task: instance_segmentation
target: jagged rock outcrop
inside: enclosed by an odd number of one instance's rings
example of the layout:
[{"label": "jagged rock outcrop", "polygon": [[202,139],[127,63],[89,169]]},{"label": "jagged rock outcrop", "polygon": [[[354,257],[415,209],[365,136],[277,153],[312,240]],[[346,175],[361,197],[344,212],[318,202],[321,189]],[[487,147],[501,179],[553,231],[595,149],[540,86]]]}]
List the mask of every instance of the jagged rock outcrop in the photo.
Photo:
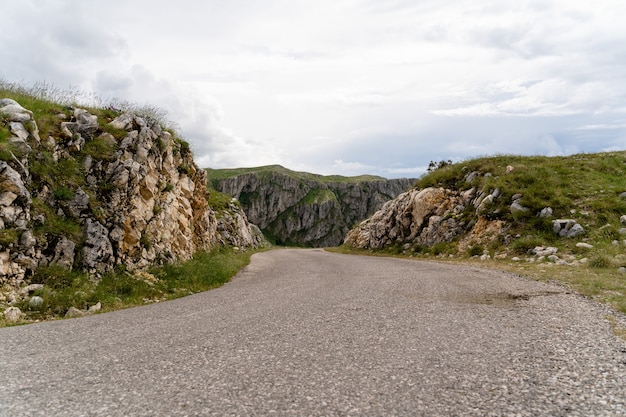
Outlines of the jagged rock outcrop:
[{"label": "jagged rock outcrop", "polygon": [[69,269],[82,269],[96,276],[121,265],[130,271],[162,263],[189,259],[196,251],[209,249],[218,244],[232,244],[244,248],[258,245],[262,237],[252,232],[244,214],[233,209],[231,222],[218,222],[215,212],[209,207],[206,173],[195,165],[187,144],[163,129],[157,120],[131,113],[122,114],[112,120],[103,120],[83,109],[69,108],[47,124],[46,132],[54,132],[42,141],[34,115],[13,100],[1,99],[0,104],[0,121],[7,125],[11,136],[0,145],[0,285],[20,286],[41,266],[57,265]]},{"label": "jagged rock outcrop", "polygon": [[483,243],[482,240],[503,233],[504,222],[497,220],[491,221],[477,214],[484,207],[482,204],[489,194],[477,193],[475,188],[461,192],[440,188],[428,188],[424,189],[413,189],[388,202],[370,218],[366,220],[349,232],[345,238],[345,243],[354,247],[368,249],[379,249],[392,244],[429,246],[442,242],[450,242],[462,238],[462,245]]},{"label": "jagged rock outcrop", "polygon": [[292,244],[306,246],[335,246],[340,244],[348,230],[355,224],[372,214],[386,202],[412,186],[414,179],[397,179],[389,180],[378,177],[357,178],[329,177],[291,171],[279,166],[257,168],[237,175],[211,180],[214,188],[239,200],[250,221],[258,226],[279,244]]},{"label": "jagged rock outcrop", "polygon": [[247,218],[240,206],[230,203],[228,207],[217,212],[217,232],[219,236],[219,244],[240,248],[256,247],[264,243],[264,237],[262,231],[255,225],[248,222]]}]

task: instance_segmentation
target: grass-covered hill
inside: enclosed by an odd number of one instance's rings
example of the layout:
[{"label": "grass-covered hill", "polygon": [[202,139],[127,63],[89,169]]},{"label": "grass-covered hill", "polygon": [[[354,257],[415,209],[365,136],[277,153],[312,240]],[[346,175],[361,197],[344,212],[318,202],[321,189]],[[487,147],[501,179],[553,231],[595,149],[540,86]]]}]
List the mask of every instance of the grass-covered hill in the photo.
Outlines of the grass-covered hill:
[{"label": "grass-covered hill", "polygon": [[[445,165],[429,173],[418,180],[415,187],[422,188],[435,186],[458,190],[465,190],[475,187],[485,191],[499,188],[502,194],[494,204],[494,212],[499,212],[501,218],[511,220],[530,219],[543,208],[548,206],[553,208],[555,217],[570,217],[574,209],[583,220],[602,225],[617,221],[620,215],[626,214],[626,199],[619,196],[626,191],[626,152],[617,152],[590,154],[583,154],[561,157],[529,156],[499,156],[478,158],[454,164]],[[530,209],[525,215],[514,218],[506,207],[512,196],[518,193],[523,194],[523,205]],[[471,172],[478,174],[469,178]]]},{"label": "grass-covered hill", "polygon": [[387,178],[371,175],[348,176],[332,175],[323,175],[299,171],[294,171],[279,165],[269,165],[257,167],[217,169],[206,168],[207,173],[209,178],[214,185],[218,185],[221,180],[247,174],[254,174],[260,177],[264,176],[269,177],[274,174],[282,174],[299,180],[303,180],[307,181],[311,180],[323,183],[335,183],[339,182],[354,183],[369,181],[383,181]]}]

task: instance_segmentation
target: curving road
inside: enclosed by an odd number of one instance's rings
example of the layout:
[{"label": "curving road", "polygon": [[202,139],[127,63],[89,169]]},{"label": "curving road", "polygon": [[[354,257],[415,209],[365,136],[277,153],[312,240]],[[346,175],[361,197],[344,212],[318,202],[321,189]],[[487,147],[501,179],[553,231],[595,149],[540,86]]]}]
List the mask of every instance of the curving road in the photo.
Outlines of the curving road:
[{"label": "curving road", "polygon": [[613,336],[605,316],[609,310],[555,286],[528,281],[512,275],[468,267],[396,259],[342,255],[316,250],[276,250],[254,255],[251,264],[231,282],[218,289],[174,301],[83,318],[0,329],[0,416],[265,416],[269,415],[318,416],[565,416],[626,415],[626,342]]}]

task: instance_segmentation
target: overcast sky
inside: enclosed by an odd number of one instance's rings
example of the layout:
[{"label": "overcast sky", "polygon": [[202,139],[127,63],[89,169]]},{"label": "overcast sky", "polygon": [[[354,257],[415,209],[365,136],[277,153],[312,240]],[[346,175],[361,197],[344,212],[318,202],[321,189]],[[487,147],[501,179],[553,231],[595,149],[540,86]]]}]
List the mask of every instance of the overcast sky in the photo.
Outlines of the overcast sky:
[{"label": "overcast sky", "polygon": [[192,146],[198,166],[217,168],[281,164],[289,168],[324,174],[375,174],[389,177],[418,177],[432,160],[458,160],[494,154],[560,155],[626,149],[626,3],[622,0],[432,0],[1,0],[0,79],[28,84],[45,81],[61,88],[79,88],[102,96],[152,104],[163,108]]}]

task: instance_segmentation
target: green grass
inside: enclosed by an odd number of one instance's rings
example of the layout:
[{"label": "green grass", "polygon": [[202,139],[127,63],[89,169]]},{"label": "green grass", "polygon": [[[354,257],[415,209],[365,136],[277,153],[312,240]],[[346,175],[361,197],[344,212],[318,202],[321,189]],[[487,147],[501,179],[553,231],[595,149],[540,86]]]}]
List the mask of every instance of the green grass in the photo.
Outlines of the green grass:
[{"label": "green grass", "polygon": [[303,204],[307,205],[314,204],[321,204],[330,201],[336,201],[337,199],[336,195],[331,191],[327,189],[313,189],[297,204]]},{"label": "green grass", "polygon": [[230,204],[234,204],[240,207],[240,203],[236,199],[234,203],[232,197],[224,193],[218,191],[208,187],[209,197],[208,204],[214,211],[218,212],[229,209]]},{"label": "green grass", "polygon": [[[27,300],[17,305],[27,316],[20,324],[43,320],[62,319],[70,307],[85,310],[99,302],[102,304],[102,311],[109,311],[173,299],[221,286],[248,264],[254,251],[236,252],[226,248],[218,248],[208,252],[199,252],[189,261],[154,268],[143,274],[132,274],[119,268],[114,272],[106,274],[96,281],[89,278],[87,274],[79,271],[69,271],[58,266],[43,267],[38,269],[31,283],[45,283],[44,289],[33,293],[44,298],[44,304],[35,310],[29,309]],[[7,325],[0,314],[0,327]]]},{"label": "green grass", "polygon": [[[617,198],[620,193],[626,191],[626,152],[610,152],[595,154],[582,154],[564,157],[523,156],[505,155],[473,159],[442,167],[420,178],[416,184],[417,189],[435,186],[458,190],[465,190],[476,187],[487,192],[499,188],[503,194],[496,200],[496,208],[500,209],[506,219],[515,221],[505,206],[510,204],[512,195],[519,193],[523,194],[522,205],[529,208],[532,216],[545,207],[553,207],[555,217],[571,217],[570,209],[575,207],[597,218],[599,222],[611,218],[620,213],[626,213],[626,200]],[[466,176],[471,172],[481,173],[471,182],[466,182]],[[513,172],[506,173],[507,166],[513,166]]]}]

